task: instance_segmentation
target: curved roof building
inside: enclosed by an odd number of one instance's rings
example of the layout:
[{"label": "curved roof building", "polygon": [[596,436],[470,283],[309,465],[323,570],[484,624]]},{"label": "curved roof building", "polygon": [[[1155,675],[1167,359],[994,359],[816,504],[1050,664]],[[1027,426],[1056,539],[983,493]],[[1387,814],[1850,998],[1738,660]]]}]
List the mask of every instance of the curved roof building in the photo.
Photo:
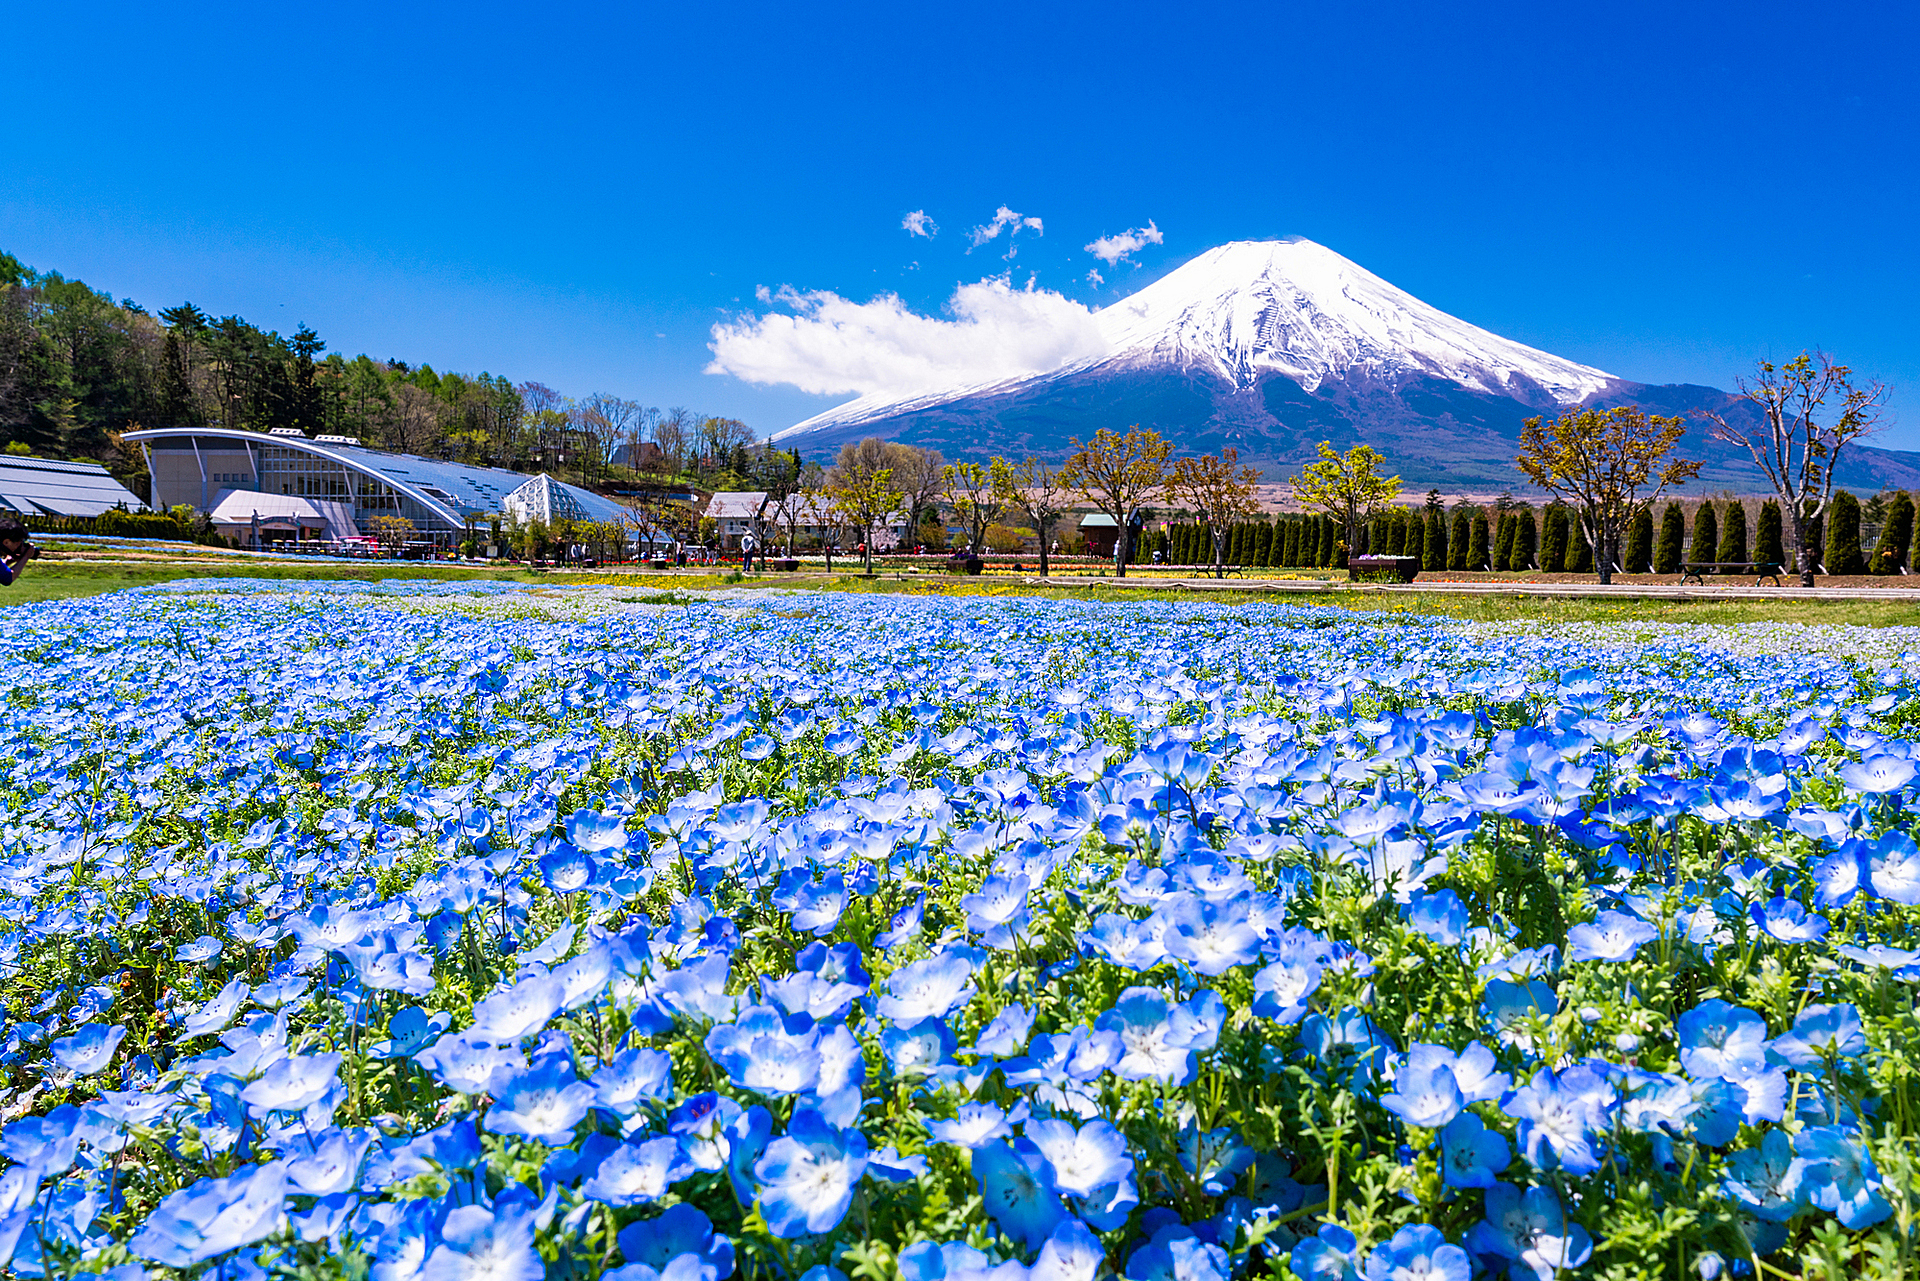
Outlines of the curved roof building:
[{"label": "curved roof building", "polygon": [[203,512],[238,510],[248,504],[247,493],[276,496],[276,511],[293,498],[312,508],[332,539],[368,532],[371,520],[382,515],[406,517],[415,530],[439,542],[495,515],[522,521],[566,515],[578,520],[623,521],[629,513],[619,503],[554,479],[367,448],[349,437],[308,437],[289,430],[266,433],[226,428],[199,428],[190,430],[154,429],[129,432],[124,438],[146,450],[151,478],[151,505],[160,509],[183,503]]}]

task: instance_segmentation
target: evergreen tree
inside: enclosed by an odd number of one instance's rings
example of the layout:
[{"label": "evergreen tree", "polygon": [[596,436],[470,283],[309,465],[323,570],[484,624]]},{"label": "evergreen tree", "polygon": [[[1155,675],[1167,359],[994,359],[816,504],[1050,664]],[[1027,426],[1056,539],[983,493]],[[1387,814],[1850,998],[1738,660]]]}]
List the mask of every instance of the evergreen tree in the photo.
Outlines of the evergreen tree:
[{"label": "evergreen tree", "polygon": [[1447,530],[1441,507],[1431,506],[1427,509],[1422,554],[1422,570],[1439,571],[1446,569],[1448,562]]},{"label": "evergreen tree", "polygon": [[1721,534],[1716,558],[1723,563],[1748,563],[1748,531],[1744,506],[1738,499],[1729,501],[1721,518]]},{"label": "evergreen tree", "polygon": [[1331,516],[1322,516],[1321,521],[1319,556],[1319,566],[1324,568],[1335,567],[1340,558],[1338,545],[1340,537],[1339,528]]},{"label": "evergreen tree", "polygon": [[1283,517],[1277,516],[1268,528],[1268,552],[1265,564],[1271,568],[1279,568],[1283,565],[1285,524]]},{"label": "evergreen tree", "polygon": [[1753,559],[1758,562],[1784,568],[1785,560],[1782,513],[1777,500],[1766,500],[1759,510]]},{"label": "evergreen tree", "polygon": [[1848,491],[1840,490],[1833,495],[1826,532],[1825,571],[1834,576],[1863,574],[1866,568],[1860,544],[1861,506],[1858,499]]},{"label": "evergreen tree", "polygon": [[1514,546],[1510,559],[1513,568],[1517,570],[1531,570],[1535,564],[1537,548],[1537,532],[1535,516],[1531,509],[1523,509],[1519,515]]},{"label": "evergreen tree", "polygon": [[1497,529],[1492,562],[1493,569],[1497,572],[1505,572],[1510,569],[1513,550],[1518,528],[1517,516],[1510,512],[1502,515]]},{"label": "evergreen tree", "polygon": [[1696,510],[1693,528],[1693,536],[1688,556],[1689,562],[1701,564],[1714,562],[1717,558],[1719,537],[1716,514],[1712,503],[1703,501]]},{"label": "evergreen tree", "polygon": [[1869,568],[1872,573],[1884,575],[1899,574],[1907,563],[1907,552],[1912,539],[1914,523],[1914,506],[1911,498],[1904,490],[1896,493],[1888,504],[1881,531]]},{"label": "evergreen tree", "polygon": [[1567,564],[1567,572],[1579,574],[1595,573],[1594,552],[1588,541],[1584,527],[1580,521],[1572,520],[1569,525],[1570,543]]},{"label": "evergreen tree", "polygon": [[1825,545],[1824,538],[1825,514],[1823,513],[1806,524],[1805,535],[1808,546],[1814,549],[1813,561],[1818,572],[1825,572],[1824,553]]},{"label": "evergreen tree", "polygon": [[1661,574],[1679,573],[1683,554],[1685,525],[1683,512],[1679,502],[1668,502],[1662,517],[1660,537],[1652,565],[1653,572]]},{"label": "evergreen tree", "polygon": [[1544,515],[1542,537],[1539,558],[1541,571],[1545,573],[1559,573],[1564,571],[1568,545],[1568,531],[1569,516],[1568,509],[1564,503],[1554,503],[1547,508]]},{"label": "evergreen tree", "polygon": [[1385,539],[1384,554],[1391,556],[1399,556],[1404,554],[1404,530],[1397,511],[1391,511],[1381,518],[1385,531]]},{"label": "evergreen tree", "polygon": [[1461,571],[1469,569],[1470,515],[1466,507],[1458,507],[1452,513],[1450,534],[1448,542],[1449,552],[1446,566],[1451,570]]},{"label": "evergreen tree", "polygon": [[1490,563],[1490,547],[1489,522],[1484,509],[1476,509],[1471,515],[1470,533],[1468,542],[1467,569],[1482,572]]},{"label": "evergreen tree", "polygon": [[1653,550],[1653,523],[1650,507],[1640,505],[1635,512],[1626,546],[1624,572],[1630,574],[1647,574],[1650,568]]}]

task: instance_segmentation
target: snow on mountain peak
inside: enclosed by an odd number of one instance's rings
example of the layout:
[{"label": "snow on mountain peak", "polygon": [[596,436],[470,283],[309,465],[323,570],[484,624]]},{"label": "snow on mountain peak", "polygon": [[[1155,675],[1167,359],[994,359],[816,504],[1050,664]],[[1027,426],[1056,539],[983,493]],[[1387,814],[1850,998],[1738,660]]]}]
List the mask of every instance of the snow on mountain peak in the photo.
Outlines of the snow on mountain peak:
[{"label": "snow on mountain peak", "polygon": [[1362,374],[1391,383],[1406,375],[1429,375],[1495,394],[1513,395],[1516,376],[1532,381],[1560,403],[1575,403],[1615,382],[1612,375],[1512,341],[1445,314],[1320,244],[1298,238],[1275,241],[1237,241],[1206,251],[1158,281],[1096,313],[1096,320],[1111,349],[1104,361],[1119,364],[1166,363],[1208,369],[1236,385],[1248,385],[1263,371],[1281,372],[1311,392],[1325,382]]}]

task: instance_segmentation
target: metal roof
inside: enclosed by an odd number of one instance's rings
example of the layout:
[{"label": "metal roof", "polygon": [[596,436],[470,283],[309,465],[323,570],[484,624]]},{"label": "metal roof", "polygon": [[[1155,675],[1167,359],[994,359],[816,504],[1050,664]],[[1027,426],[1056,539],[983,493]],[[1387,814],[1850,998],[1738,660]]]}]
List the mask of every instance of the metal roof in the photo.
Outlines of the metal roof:
[{"label": "metal roof", "polygon": [[119,506],[131,511],[148,510],[144,501],[113,479],[100,464],[0,454],[0,507],[23,515],[96,516]]},{"label": "metal roof", "polygon": [[[505,498],[528,483],[530,476],[502,469],[481,467],[339,443],[325,443],[297,435],[279,435],[225,428],[198,428],[190,430],[154,429],[125,433],[125,440],[152,445],[166,438],[194,438],[243,442],[255,446],[280,446],[297,449],[331,460],[395,487],[457,528],[469,518],[505,511]],[[614,501],[581,488],[554,481],[552,486],[564,492],[590,520],[620,520],[627,510]]]}]

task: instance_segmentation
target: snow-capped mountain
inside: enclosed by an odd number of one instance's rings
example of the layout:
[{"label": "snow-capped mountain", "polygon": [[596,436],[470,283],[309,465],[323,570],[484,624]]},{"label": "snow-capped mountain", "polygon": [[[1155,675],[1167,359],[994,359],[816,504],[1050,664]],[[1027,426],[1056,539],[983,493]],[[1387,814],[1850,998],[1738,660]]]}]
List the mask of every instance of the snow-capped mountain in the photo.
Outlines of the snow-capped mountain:
[{"label": "snow-capped mountain", "polygon": [[[841,404],[777,434],[775,438],[817,458],[849,440],[871,434],[939,448],[952,457],[1034,453],[1058,458],[1099,429],[1143,425],[1159,431],[1181,451],[1210,452],[1229,444],[1273,475],[1290,473],[1325,438],[1342,447],[1363,440],[1381,450],[1410,483],[1506,488],[1515,483],[1515,445],[1525,418],[1581,405],[1639,404],[1653,412],[1685,415],[1704,407],[1744,412],[1745,404],[1712,387],[1642,385],[1516,342],[1445,314],[1322,245],[1296,239],[1233,242],[1204,252],[1154,283],[1094,314],[1103,349],[1042,373],[904,397],[866,396]],[[1759,475],[1749,460],[1693,431],[1684,444],[1706,460],[1709,483],[1748,485]],[[1862,450],[1857,467],[1881,454],[1880,483],[1920,483],[1920,457]]]}]

